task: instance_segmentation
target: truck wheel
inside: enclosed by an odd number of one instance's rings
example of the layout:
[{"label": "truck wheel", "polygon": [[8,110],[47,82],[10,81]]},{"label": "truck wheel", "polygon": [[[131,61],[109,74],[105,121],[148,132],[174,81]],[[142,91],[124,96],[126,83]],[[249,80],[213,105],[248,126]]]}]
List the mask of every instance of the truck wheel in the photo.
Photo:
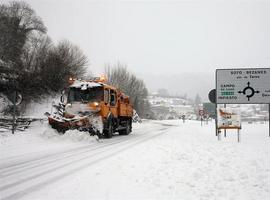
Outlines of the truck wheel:
[{"label": "truck wheel", "polygon": [[62,129],[58,128],[57,131],[59,134],[65,134],[66,130],[64,129]]},{"label": "truck wheel", "polygon": [[106,130],[105,128],[104,131],[104,136],[107,138],[111,138],[113,135],[113,129],[112,120],[109,120],[107,126]]},{"label": "truck wheel", "polygon": [[120,131],[119,132],[120,135],[129,135],[131,132],[131,124],[129,119],[126,123],[125,129]]},{"label": "truck wheel", "polygon": [[57,127],[55,124],[53,124],[50,126],[58,132],[58,134],[65,134],[66,130],[62,128]]}]

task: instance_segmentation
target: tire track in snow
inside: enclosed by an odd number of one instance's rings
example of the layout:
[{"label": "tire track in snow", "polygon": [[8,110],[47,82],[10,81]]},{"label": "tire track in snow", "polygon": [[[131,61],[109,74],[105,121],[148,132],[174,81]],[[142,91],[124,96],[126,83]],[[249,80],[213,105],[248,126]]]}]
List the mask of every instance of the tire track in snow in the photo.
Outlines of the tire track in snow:
[{"label": "tire track in snow", "polygon": [[[0,187],[0,191],[4,190],[9,188],[20,184],[40,177],[47,174],[51,173],[55,171],[83,160],[88,159],[88,158],[96,155],[99,153],[105,153],[109,151],[110,149],[115,148],[114,146],[112,147],[104,147],[107,149],[102,148],[101,151],[95,151],[91,153],[91,151],[90,150],[85,152],[86,155],[82,156],[82,154],[76,155],[76,159],[65,159],[66,162],[61,162],[61,164],[56,163],[58,162],[53,162],[57,165],[53,165],[48,167],[44,167],[44,165],[40,165],[41,169],[38,169],[33,175],[33,171],[29,171],[31,172],[26,175],[31,175],[29,176],[21,179],[15,182],[12,182],[13,180],[13,178],[11,182],[12,183],[4,184],[6,185]],[[126,141],[122,143],[129,143]],[[14,174],[15,178],[17,174]],[[91,154],[86,154],[89,153]]]},{"label": "tire track in snow", "polygon": [[[10,161],[5,164],[1,164],[0,167],[0,171],[8,168],[16,166],[27,163],[34,161],[36,161],[48,158],[48,157],[52,157],[58,155],[62,155],[64,153],[73,152],[71,151],[78,150],[89,147],[90,144],[86,144],[86,145],[81,146],[62,151],[59,151],[55,153],[50,153],[42,156],[38,155],[35,155],[30,158],[26,160],[21,161],[17,161],[16,158],[20,158],[24,156],[24,153],[23,155],[15,156],[8,158],[3,159],[1,160],[6,160],[15,159],[15,161]],[[116,141],[117,141],[123,139],[119,137]],[[97,142],[95,146],[100,145]],[[115,140],[114,140],[110,142],[109,143],[114,142],[115,142]],[[28,153],[25,155],[31,154],[33,153]],[[103,139],[100,141],[104,141],[107,139],[103,140]],[[132,135],[133,137],[135,136],[133,135]],[[109,144],[107,143],[105,143],[105,144]],[[45,152],[44,150],[43,152]],[[40,154],[39,152],[38,154]]]},{"label": "tire track in snow", "polygon": [[[148,137],[148,136],[141,138],[135,140],[135,143],[134,140],[130,142],[131,141],[128,141],[126,147],[119,146],[121,147],[120,149],[116,151],[111,151],[113,152],[108,155],[103,156],[100,158],[96,159],[96,160],[100,161],[98,160],[103,160],[112,156],[116,153],[121,152],[121,151],[126,149],[130,147],[128,146],[133,146],[135,145],[143,142],[158,136],[162,134],[155,134],[155,135]],[[84,160],[90,157],[88,156],[85,157],[79,160]],[[66,175],[70,174],[70,172],[64,174],[66,174]],[[93,162],[92,160],[91,162],[95,163],[95,159]],[[78,160],[74,161],[72,162],[77,162]],[[48,185],[50,182],[52,181],[48,181]],[[55,181],[59,179],[57,178],[56,178]],[[103,152],[108,152],[107,150]],[[78,170],[73,171],[75,172]],[[42,184],[39,185],[42,186]],[[54,168],[53,171],[55,170]],[[163,133],[165,133],[164,131]],[[115,148],[114,146],[113,148]],[[109,152],[111,152],[110,150]]]},{"label": "tire track in snow", "polygon": [[[60,161],[64,160],[64,161],[68,159],[66,158],[71,158],[75,157],[79,155],[79,156],[86,153],[91,152],[94,150],[97,150],[106,148],[111,146],[112,145],[121,144],[119,143],[125,142],[128,140],[123,138],[121,140],[113,141],[115,142],[106,143],[102,145],[96,145],[93,147],[92,145],[89,149],[89,145],[88,145],[82,149],[78,150],[75,152],[68,153],[67,155],[58,155],[54,157],[47,158],[47,159],[35,162],[36,161],[34,161],[30,163],[25,163],[27,164],[22,166],[20,165],[16,166],[15,170],[14,168],[13,168],[6,171],[0,173],[0,178],[4,178],[10,176],[15,176],[23,172],[34,169],[40,167],[44,167],[44,165],[53,164]],[[134,136],[131,138],[136,138],[140,136],[138,135]],[[1,187],[0,185],[0,189],[1,191]]]},{"label": "tire track in snow", "polygon": [[[149,134],[142,135],[142,136],[135,139],[136,140],[131,140],[127,137],[128,140],[123,141],[124,145],[118,146],[119,142],[106,149],[98,153],[94,151],[92,156],[87,155],[64,164],[51,168],[50,168],[43,172],[38,174],[33,175],[29,177],[10,184],[5,185],[0,188],[0,190],[4,195],[4,191],[10,191],[2,200],[12,199],[16,199],[24,195],[26,195],[47,185],[58,180],[67,176],[75,173],[82,169],[86,168],[118,154],[125,150],[144,142],[154,138],[162,135],[167,132],[168,128],[163,128],[158,130],[158,134],[148,136]],[[50,174],[56,171],[61,169],[65,169],[67,166],[72,168],[65,171],[66,172],[61,172],[51,177],[50,178]],[[30,187],[25,186],[27,187],[21,190],[20,188],[16,190],[16,187],[23,185],[28,182],[30,182]],[[41,181],[37,184],[35,183],[35,179],[39,181],[41,178],[46,179]],[[83,162],[86,161],[86,163]],[[108,151],[111,150],[113,151]]]},{"label": "tire track in snow", "polygon": [[[9,157],[0,159],[0,163],[5,163],[4,165],[2,164],[0,166],[0,170],[18,164],[25,163],[32,160],[39,159],[43,157],[45,158],[45,157],[57,154],[58,153],[64,153],[67,151],[71,151],[82,147],[82,145],[77,146],[79,147],[74,147],[74,145],[69,145],[71,146],[65,146],[70,149],[62,151],[57,150],[59,151],[55,153],[47,153],[47,150],[43,150],[35,152],[32,152],[21,154],[14,156]],[[30,159],[25,159],[21,160],[22,157],[27,157]],[[87,145],[83,145],[85,146],[89,145],[88,143]],[[20,149],[18,146],[17,149]],[[20,147],[23,148],[25,147]]]},{"label": "tire track in snow", "polygon": [[[96,150],[97,149],[120,143],[127,140],[126,139],[122,137],[115,141],[112,141],[108,143],[97,143],[97,144],[93,146],[85,145],[75,148],[65,151],[58,152],[54,154],[50,154],[39,158],[35,157],[25,161],[17,163],[13,163],[13,164],[6,167],[2,167],[0,170],[0,178],[16,173],[18,171],[22,171],[25,169],[32,168],[33,165],[38,167],[38,166],[42,164],[46,164],[47,162],[51,162],[51,160],[58,160],[56,161],[62,160],[67,157],[70,157],[74,155],[77,155],[86,151]],[[131,138],[135,138],[139,136],[140,135],[133,135],[134,136]],[[35,164],[38,163],[39,165]]]},{"label": "tire track in snow", "polygon": [[[66,153],[74,151],[79,150],[88,146],[90,145],[83,145],[85,146],[75,147],[77,148],[72,148],[68,150],[62,151],[55,153],[50,153],[46,155],[42,156],[36,155],[31,158],[27,160],[19,161],[16,162],[16,161],[17,160],[6,163],[0,165],[0,172],[5,172],[7,169],[12,168],[34,161],[36,161],[48,158],[52,156],[60,155]],[[18,156],[19,157],[23,157],[24,155],[25,154]],[[16,158],[17,156],[16,157],[12,157],[12,159]],[[5,160],[7,160],[6,159],[2,159]],[[27,153],[26,155],[28,155]],[[6,158],[8,159],[10,158]]]}]

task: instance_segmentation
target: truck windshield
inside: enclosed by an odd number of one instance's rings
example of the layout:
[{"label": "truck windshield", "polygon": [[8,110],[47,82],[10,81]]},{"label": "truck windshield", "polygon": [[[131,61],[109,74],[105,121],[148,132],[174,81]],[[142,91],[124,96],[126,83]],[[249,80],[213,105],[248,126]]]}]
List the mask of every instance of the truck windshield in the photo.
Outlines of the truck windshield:
[{"label": "truck windshield", "polygon": [[81,90],[81,88],[70,88],[68,95],[68,102],[81,102],[85,103],[92,102],[98,102],[103,100],[103,88],[101,87],[92,87],[94,88],[89,88],[85,90]]}]

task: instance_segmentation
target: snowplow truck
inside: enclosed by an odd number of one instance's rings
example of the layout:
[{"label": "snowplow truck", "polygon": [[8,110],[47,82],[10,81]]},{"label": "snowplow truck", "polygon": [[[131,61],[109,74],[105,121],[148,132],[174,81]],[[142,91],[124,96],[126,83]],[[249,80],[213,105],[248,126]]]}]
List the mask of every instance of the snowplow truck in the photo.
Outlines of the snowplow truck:
[{"label": "snowplow truck", "polygon": [[87,131],[92,135],[96,135],[103,138],[111,138],[115,132],[119,132],[120,135],[128,135],[132,130],[132,125],[133,109],[129,97],[113,86],[106,84],[104,78],[95,78],[89,81],[77,80],[71,78],[69,81],[69,86],[67,91],[65,101],[62,95],[61,98],[61,102],[58,107],[58,112],[48,115],[48,121],[52,128],[56,129],[58,132],[63,133],[68,130],[73,129],[77,129],[83,131]]}]

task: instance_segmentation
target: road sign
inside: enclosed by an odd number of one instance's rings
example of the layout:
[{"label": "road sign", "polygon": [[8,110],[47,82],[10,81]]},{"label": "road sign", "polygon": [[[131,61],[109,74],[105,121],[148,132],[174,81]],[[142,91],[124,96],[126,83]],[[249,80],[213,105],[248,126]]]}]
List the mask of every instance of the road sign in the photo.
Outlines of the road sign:
[{"label": "road sign", "polygon": [[244,68],[240,69],[216,69],[216,103],[221,104],[255,104],[266,103],[266,104],[270,103],[270,68]]},{"label": "road sign", "polygon": [[213,89],[209,92],[208,97],[211,103],[216,103],[216,89]]},{"label": "road sign", "polygon": [[241,129],[241,119],[240,110],[236,108],[219,108],[218,111],[218,129]]},{"label": "road sign", "polygon": [[202,116],[204,115],[204,110],[199,110],[199,115]]},{"label": "road sign", "polygon": [[203,109],[207,115],[208,114],[210,117],[214,118],[216,114],[216,105],[212,103],[203,103]]}]

